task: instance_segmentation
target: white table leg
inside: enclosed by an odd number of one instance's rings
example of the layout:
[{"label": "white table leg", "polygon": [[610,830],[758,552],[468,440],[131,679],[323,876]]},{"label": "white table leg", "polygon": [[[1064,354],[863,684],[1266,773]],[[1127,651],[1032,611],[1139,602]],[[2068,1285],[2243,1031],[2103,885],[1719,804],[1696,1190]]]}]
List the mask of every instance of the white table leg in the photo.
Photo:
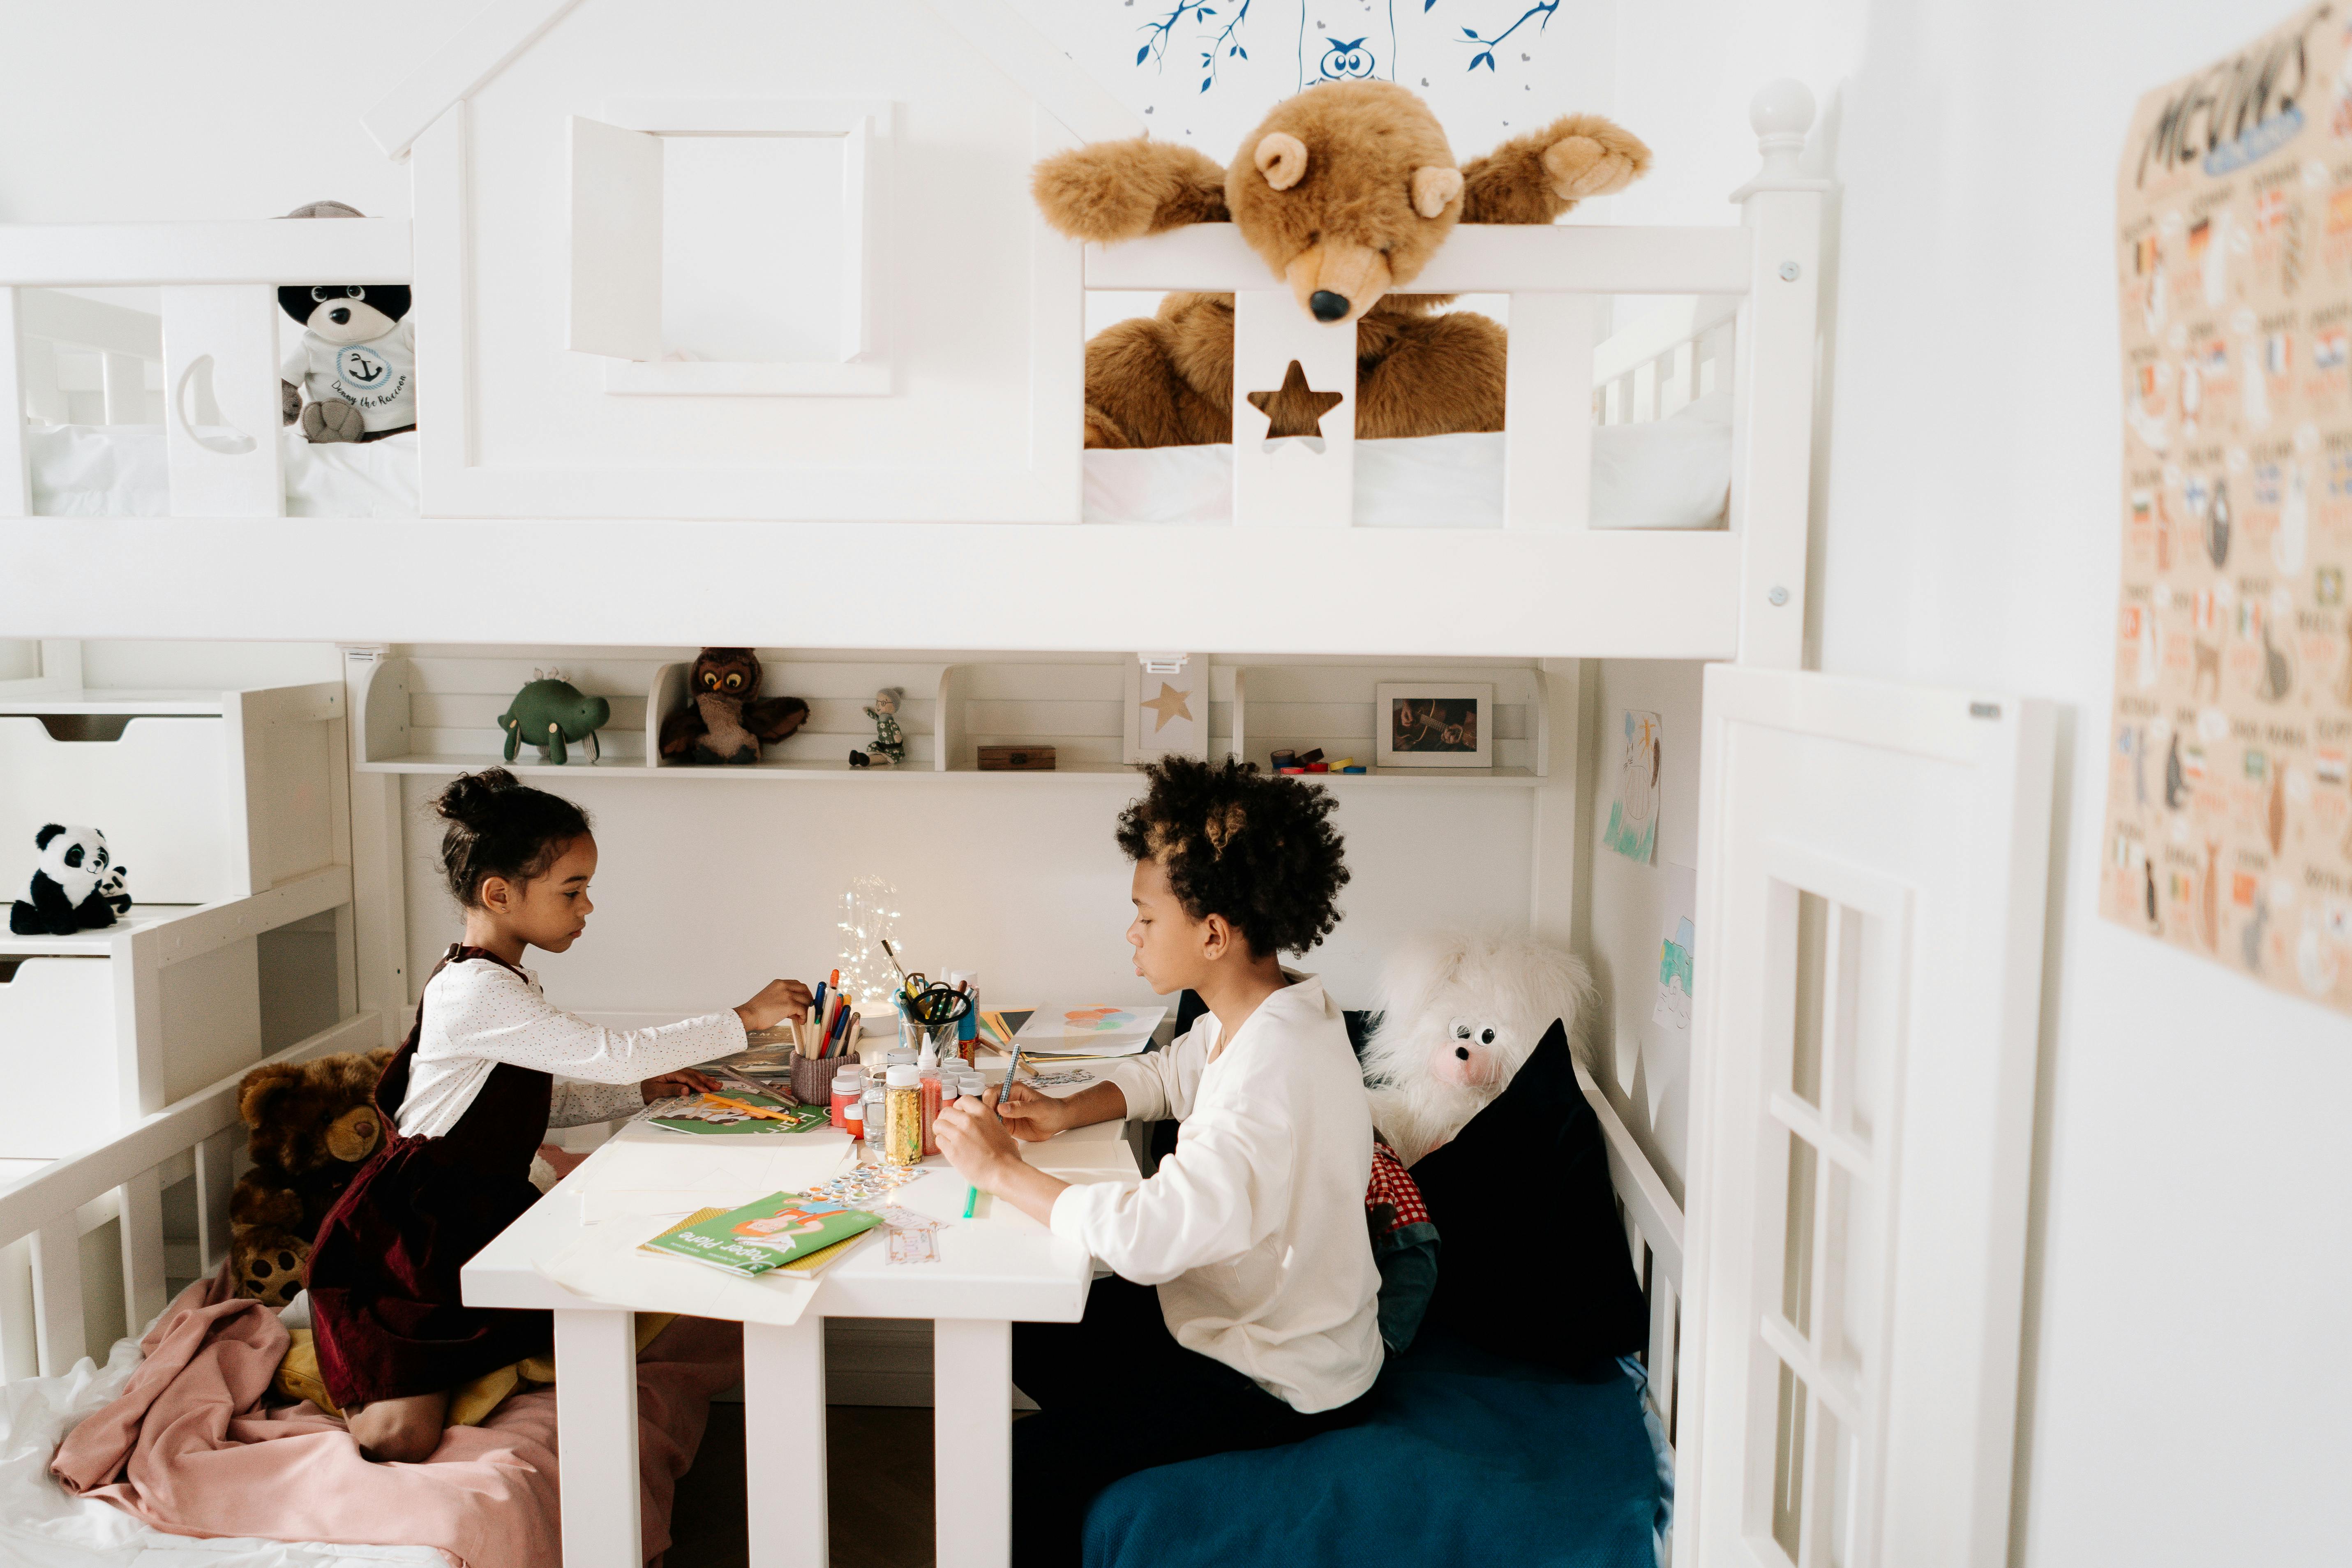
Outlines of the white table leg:
[{"label": "white table leg", "polygon": [[745,1439],[749,1500],[755,1521],[748,1542],[750,1568],[824,1568],[829,1560],[827,1518],[826,1409],[823,1319],[812,1311],[790,1328],[747,1322],[743,1328]]},{"label": "white table leg", "polygon": [[935,1492],[937,1568],[1007,1568],[1011,1555],[1011,1323],[1000,1320],[939,1320],[935,1324]]},{"label": "white table leg", "polygon": [[643,1552],[634,1313],[625,1310],[560,1310],[553,1312],[557,1371],[561,1514],[565,1568],[642,1568]]}]

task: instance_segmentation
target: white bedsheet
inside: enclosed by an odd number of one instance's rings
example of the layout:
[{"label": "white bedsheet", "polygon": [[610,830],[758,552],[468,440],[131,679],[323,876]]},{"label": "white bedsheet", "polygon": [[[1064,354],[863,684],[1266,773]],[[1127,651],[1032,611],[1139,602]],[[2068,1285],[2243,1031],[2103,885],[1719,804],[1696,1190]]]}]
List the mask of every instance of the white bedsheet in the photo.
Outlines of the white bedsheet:
[{"label": "white bedsheet", "polygon": [[[1594,427],[1591,526],[1616,529],[1699,529],[1722,524],[1731,468],[1728,395],[1715,393],[1662,421]],[[1488,433],[1359,442],[1354,521],[1358,527],[1497,528],[1503,525],[1504,433]],[[28,429],[33,511],[50,516],[162,516],[170,513],[163,426],[67,426]],[[1231,522],[1232,447],[1220,445],[1085,453],[1084,521],[1094,524],[1220,525]],[[282,432],[289,516],[396,518],[418,515],[417,437],[411,432],[372,443],[312,445],[291,429]]]},{"label": "white bedsheet", "polygon": [[[164,429],[161,426],[33,426],[26,431],[34,514],[58,516],[163,516],[170,510]],[[417,437],[413,431],[369,443],[311,444],[290,427],[280,432],[289,515],[299,517],[415,517],[419,512]]]},{"label": "white bedsheet", "polygon": [[86,1358],[63,1375],[19,1380],[0,1387],[0,1562],[11,1568],[388,1568],[388,1564],[447,1568],[450,1559],[437,1549],[423,1546],[364,1546],[291,1542],[253,1539],[202,1539],[160,1532],[105,1501],[68,1494],[49,1474],[48,1464],[66,1432],[121,1394],[141,1359],[136,1340],[118,1341],[103,1369]]}]

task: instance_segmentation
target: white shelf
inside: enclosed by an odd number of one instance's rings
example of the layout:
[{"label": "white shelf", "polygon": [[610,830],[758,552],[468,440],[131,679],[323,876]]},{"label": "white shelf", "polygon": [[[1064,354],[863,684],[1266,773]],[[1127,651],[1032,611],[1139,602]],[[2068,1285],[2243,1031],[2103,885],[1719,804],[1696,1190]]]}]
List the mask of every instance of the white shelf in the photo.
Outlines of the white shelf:
[{"label": "white shelf", "polygon": [[[560,766],[542,763],[504,763],[497,753],[460,755],[412,754],[353,764],[360,773],[447,775],[498,765],[520,777],[541,779],[584,778],[795,780],[850,779],[1135,781],[1141,770],[1117,763],[1073,763],[1050,771],[957,769],[939,770],[927,766],[855,769],[843,761],[771,761],[750,764],[650,766],[641,759],[572,762]],[[1360,774],[1304,774],[1301,781],[1353,787],[1427,786],[1533,788],[1545,781],[1526,768],[1499,768],[1489,771],[1391,769]]]},{"label": "white shelf", "polygon": [[42,935],[19,935],[0,927],[0,957],[74,956],[109,956],[116,941],[127,935],[160,927],[211,906],[199,905],[134,904],[131,911],[110,926],[64,936]]}]

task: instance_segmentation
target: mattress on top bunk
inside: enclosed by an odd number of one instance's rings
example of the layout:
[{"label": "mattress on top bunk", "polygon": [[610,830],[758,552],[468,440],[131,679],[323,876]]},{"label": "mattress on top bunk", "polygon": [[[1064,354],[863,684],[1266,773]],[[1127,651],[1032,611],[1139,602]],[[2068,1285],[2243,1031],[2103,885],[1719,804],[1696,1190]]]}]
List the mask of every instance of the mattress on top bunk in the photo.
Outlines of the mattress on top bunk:
[{"label": "mattress on top bunk", "polygon": [[[1596,426],[1592,432],[1591,525],[1598,528],[1694,529],[1722,525],[1731,463],[1728,398],[1716,393],[1660,421]],[[1503,520],[1505,433],[1481,433],[1360,442],[1356,446],[1355,526],[1500,529]],[[47,516],[163,516],[171,513],[164,429],[157,426],[36,426],[26,431],[33,513]],[[1084,521],[1117,525],[1223,525],[1232,521],[1232,447],[1221,445],[1085,452]],[[280,432],[289,517],[415,517],[420,510],[417,437],[414,431],[363,444],[311,444],[291,428]]]},{"label": "mattress on top bunk", "polygon": [[[170,513],[165,432],[162,426],[34,426],[26,431],[32,511],[46,516],[163,516]],[[415,517],[419,510],[418,437],[412,431],[368,443],[312,444],[291,427],[280,430],[288,515],[300,517]]]}]

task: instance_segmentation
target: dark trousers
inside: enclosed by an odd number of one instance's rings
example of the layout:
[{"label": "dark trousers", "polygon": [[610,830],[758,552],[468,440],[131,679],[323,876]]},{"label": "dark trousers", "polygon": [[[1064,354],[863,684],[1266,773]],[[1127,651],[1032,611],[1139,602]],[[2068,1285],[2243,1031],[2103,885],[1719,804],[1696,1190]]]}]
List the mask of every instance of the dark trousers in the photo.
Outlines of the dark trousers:
[{"label": "dark trousers", "polygon": [[1206,1456],[1292,1443],[1360,1420],[1366,1400],[1315,1415],[1302,1415],[1228,1365],[1180,1346],[1166,1328],[1155,1289],[1110,1277],[1093,1283],[1084,1318],[1076,1324],[1015,1323],[1013,1331],[1013,1380],[1041,1408],[1013,1423],[1013,1568],[1077,1568],[1082,1561],[1082,1529],[1088,1507],[1104,1488],[1135,1471]]}]

